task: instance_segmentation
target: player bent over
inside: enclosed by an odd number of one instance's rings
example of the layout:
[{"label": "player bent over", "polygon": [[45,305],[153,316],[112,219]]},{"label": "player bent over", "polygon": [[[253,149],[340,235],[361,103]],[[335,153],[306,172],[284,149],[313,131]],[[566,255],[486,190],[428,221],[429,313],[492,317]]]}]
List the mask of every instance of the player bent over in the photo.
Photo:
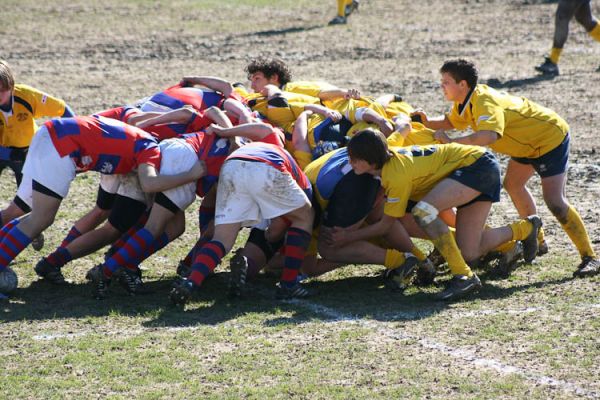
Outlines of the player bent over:
[{"label": "player bent over", "polygon": [[[359,132],[350,140],[347,147],[351,165],[357,175],[367,173],[380,177],[386,196],[384,215],[380,221],[372,225],[355,230],[334,229],[333,236],[336,245],[386,234],[397,219],[404,216],[409,199],[418,203],[412,208],[412,214],[438,250],[447,261],[453,277],[446,288],[436,298],[443,300],[453,300],[481,288],[481,283],[468,264],[474,262],[491,249],[510,240],[523,240],[525,261],[531,262],[537,253],[537,232],[542,224],[538,216],[534,216],[501,228],[483,229],[493,202],[499,201],[500,185],[500,169],[495,157],[483,148],[475,146],[445,145],[414,146],[410,148],[388,148],[385,138],[380,132],[368,129]],[[458,206],[455,236],[450,232],[447,225],[439,218],[439,212]]]},{"label": "player bent over", "polygon": [[196,252],[195,259],[189,277],[175,283],[170,295],[171,301],[176,304],[184,304],[188,302],[193,292],[216,267],[233,246],[241,226],[251,226],[264,219],[272,219],[283,216],[291,222],[285,241],[284,249],[285,263],[277,291],[277,298],[307,297],[311,293],[296,280],[309,240],[314,216],[309,198],[311,189],[310,183],[290,154],[277,146],[264,143],[250,143],[233,152],[227,159],[221,170],[217,192],[215,220],[215,231],[212,239]]},{"label": "player bent over", "polygon": [[[478,83],[478,72],[474,64],[462,59],[446,61],[441,69],[441,85],[445,98],[454,103],[451,112],[441,118],[429,119],[425,113],[419,112],[425,126],[436,130],[473,128],[474,134],[452,139],[442,131],[436,132],[436,138],[443,143],[453,142],[462,144],[488,146],[493,150],[510,156],[503,184],[521,217],[537,214],[535,202],[526,185],[535,172],[540,176],[544,201],[576,247],[582,259],[573,276],[590,276],[600,273],[600,262],[594,250],[580,215],[565,197],[565,190],[570,142],[569,125],[558,114],[525,98],[511,95]],[[543,236],[540,240],[541,250],[548,251]]]},{"label": "player bent over", "polygon": [[30,244],[32,239],[52,224],[62,200],[66,195],[78,169],[82,171],[94,170],[106,174],[126,174],[137,168],[138,177],[142,188],[147,192],[158,192],[196,179],[204,173],[204,166],[198,163],[190,171],[174,176],[158,176],[157,171],[160,164],[160,152],[157,141],[144,131],[117,121],[100,117],[77,117],[49,120],[38,131],[30,147],[31,157],[27,158],[23,171],[23,180],[16,194],[32,208],[31,214],[19,220],[15,219],[5,225],[0,233],[0,271],[4,270],[19,253]]}]

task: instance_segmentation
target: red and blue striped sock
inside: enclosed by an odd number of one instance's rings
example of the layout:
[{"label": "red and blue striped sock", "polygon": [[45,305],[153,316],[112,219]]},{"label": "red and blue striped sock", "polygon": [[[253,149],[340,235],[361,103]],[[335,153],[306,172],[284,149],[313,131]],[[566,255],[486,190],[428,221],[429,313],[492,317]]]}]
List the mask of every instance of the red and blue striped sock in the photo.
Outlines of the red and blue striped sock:
[{"label": "red and blue striped sock", "polygon": [[206,277],[212,273],[225,255],[225,249],[222,243],[215,240],[211,240],[199,249],[196,254],[192,267],[192,271],[188,278],[195,286],[200,286]]},{"label": "red and blue striped sock", "polygon": [[204,232],[207,228],[210,223],[214,218],[215,214],[215,207],[201,206],[200,205],[198,214],[199,220],[199,227],[201,232]]},{"label": "red and blue striped sock", "polygon": [[46,261],[53,266],[61,269],[64,265],[72,260],[72,257],[69,251],[66,247],[58,247],[55,251],[46,257]]},{"label": "red and blue striped sock", "polygon": [[65,248],[72,242],[77,238],[81,236],[83,234],[75,227],[77,226],[72,226],[66,237],[63,240],[59,247],[60,248]]},{"label": "red and blue striped sock", "polygon": [[142,215],[137,222],[117,239],[111,246],[107,253],[111,255],[115,253],[124,246],[127,241],[138,231],[144,227],[148,219],[149,214],[146,210]]},{"label": "red and blue striped sock", "polygon": [[131,262],[123,266],[132,271],[137,271],[139,265],[146,259],[166,246],[171,240],[165,231],[164,233],[159,236],[141,255]]},{"label": "red and blue striped sock", "polygon": [[16,218],[3,225],[0,231],[0,241],[2,241],[7,233],[12,229],[19,224],[20,220],[21,219]]},{"label": "red and blue striped sock", "polygon": [[0,244],[0,271],[3,271],[10,263],[13,260],[31,243],[32,239],[25,235],[17,226],[13,226],[13,228],[6,232]]},{"label": "red and blue striped sock", "polygon": [[106,277],[110,278],[119,268],[135,262],[135,260],[142,256],[152,244],[155,240],[151,232],[144,228],[142,228],[132,235],[130,239],[115,253],[105,261],[103,271]]},{"label": "red and blue striped sock", "polygon": [[311,234],[299,228],[292,227],[288,229],[284,247],[284,267],[281,278],[281,283],[288,287],[294,286],[305,255],[305,252],[310,242]]},{"label": "red and blue striped sock", "polygon": [[182,261],[182,263],[188,266],[191,266],[194,260],[196,252],[205,244],[209,241],[203,237],[200,237],[195,244]]}]

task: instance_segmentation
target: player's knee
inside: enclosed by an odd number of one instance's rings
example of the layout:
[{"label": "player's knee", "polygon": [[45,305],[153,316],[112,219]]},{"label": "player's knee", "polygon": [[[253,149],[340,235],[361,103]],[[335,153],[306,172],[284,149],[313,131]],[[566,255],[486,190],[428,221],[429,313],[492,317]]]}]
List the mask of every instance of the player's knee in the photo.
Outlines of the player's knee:
[{"label": "player's knee", "polygon": [[564,202],[560,201],[549,201],[548,200],[547,205],[550,211],[560,222],[564,222],[566,218],[568,211],[568,206],[569,205]]},{"label": "player's knee", "polygon": [[416,221],[422,228],[427,226],[437,219],[439,214],[439,210],[432,205],[424,201],[420,201],[412,208],[412,213]]}]

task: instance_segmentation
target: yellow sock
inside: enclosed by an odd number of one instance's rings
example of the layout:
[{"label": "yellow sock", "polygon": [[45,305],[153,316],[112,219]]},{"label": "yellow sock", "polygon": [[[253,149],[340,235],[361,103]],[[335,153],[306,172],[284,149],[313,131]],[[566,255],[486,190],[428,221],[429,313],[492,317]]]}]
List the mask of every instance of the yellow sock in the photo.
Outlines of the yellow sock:
[{"label": "yellow sock", "polygon": [[595,27],[589,32],[589,35],[595,40],[600,42],[600,23],[597,23]]},{"label": "yellow sock", "polygon": [[561,48],[554,48],[554,46],[551,50],[549,58],[554,64],[558,64],[562,50]]},{"label": "yellow sock", "polygon": [[424,261],[427,258],[425,254],[417,247],[413,245],[413,247],[410,252],[420,261]]},{"label": "yellow sock", "polygon": [[393,269],[397,268],[405,262],[406,260],[404,253],[394,249],[387,249],[386,251],[384,265],[388,269]]},{"label": "yellow sock", "polygon": [[512,240],[524,240],[531,232],[534,226],[527,220],[520,220],[509,225],[512,231],[513,235]]},{"label": "yellow sock", "polygon": [[505,253],[513,249],[516,244],[516,241],[512,240],[502,244],[494,249],[494,251]]},{"label": "yellow sock", "polygon": [[545,240],[545,236],[544,232],[543,227],[540,227],[537,238],[539,244],[543,243]]},{"label": "yellow sock", "polygon": [[469,277],[473,276],[473,273],[463,258],[457,245],[454,237],[451,232],[446,232],[446,233],[432,240],[435,246],[447,262],[451,272],[454,275],[465,275]]},{"label": "yellow sock", "polygon": [[345,16],[345,12],[346,0],[337,0],[337,10],[338,16],[346,17]]},{"label": "yellow sock", "polygon": [[581,256],[582,257],[588,256],[593,257],[597,257],[593,249],[592,249],[590,240],[585,227],[581,218],[577,211],[571,206],[569,206],[565,223],[560,222],[563,228],[571,240],[575,245]]}]

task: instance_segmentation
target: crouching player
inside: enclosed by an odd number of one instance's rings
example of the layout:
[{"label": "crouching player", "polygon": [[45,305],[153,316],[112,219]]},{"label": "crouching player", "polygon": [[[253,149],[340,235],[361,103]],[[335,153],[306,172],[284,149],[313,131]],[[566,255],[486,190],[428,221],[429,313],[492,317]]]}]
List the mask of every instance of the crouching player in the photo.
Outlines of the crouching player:
[{"label": "crouching player", "polygon": [[[332,235],[337,245],[386,234],[397,219],[405,215],[409,199],[418,203],[411,210],[420,227],[426,232],[436,248],[444,256],[454,277],[437,298],[443,300],[453,300],[481,288],[481,282],[468,265],[490,250],[510,240],[523,240],[524,257],[527,262],[533,261],[537,252],[537,234],[541,225],[539,217],[533,216],[504,227],[492,229],[483,229],[493,202],[499,201],[500,185],[500,169],[495,157],[483,148],[475,146],[445,145],[414,146],[410,148],[388,148],[385,138],[380,132],[368,129],[359,132],[350,140],[347,147],[352,167],[357,175],[366,173],[379,176],[386,195],[383,217],[379,222],[356,230],[335,229]],[[458,206],[456,221],[455,237],[438,215],[442,211]]]},{"label": "crouching player", "polygon": [[296,280],[310,237],[314,215],[309,198],[311,190],[310,183],[290,154],[277,146],[264,143],[250,143],[233,152],[227,159],[221,171],[217,193],[214,234],[212,240],[202,246],[196,253],[189,277],[175,283],[170,295],[171,301],[176,304],[184,304],[189,301],[193,293],[233,247],[237,236],[242,226],[251,226],[264,219],[272,219],[283,216],[291,223],[284,244],[284,267],[277,291],[277,298],[307,297],[311,293]]},{"label": "crouching player", "polygon": [[49,120],[39,129],[33,140],[30,148],[31,156],[27,158],[23,170],[25,176],[16,194],[32,209],[30,214],[20,220],[14,219],[4,226],[0,234],[0,271],[4,270],[17,255],[31,243],[31,239],[39,234],[52,224],[63,198],[67,195],[70,184],[74,178],[77,170],[84,171],[93,170],[106,174],[125,174],[137,169],[140,184],[145,192],[157,192],[195,180],[204,173],[205,168],[201,163],[197,163],[188,171],[174,176],[159,176],[157,172],[160,165],[160,151],[157,141],[149,134],[139,129],[117,121],[100,117],[76,117]]}]

